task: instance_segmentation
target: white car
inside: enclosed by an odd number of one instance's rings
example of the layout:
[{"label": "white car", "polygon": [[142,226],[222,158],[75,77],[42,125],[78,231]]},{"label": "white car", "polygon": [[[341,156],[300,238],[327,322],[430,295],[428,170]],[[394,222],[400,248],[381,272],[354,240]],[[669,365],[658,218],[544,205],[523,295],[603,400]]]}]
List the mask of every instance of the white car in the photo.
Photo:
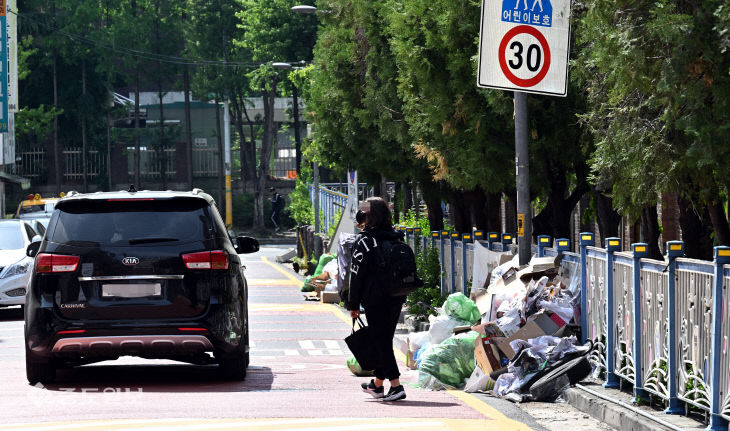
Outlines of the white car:
[{"label": "white car", "polygon": [[26,249],[28,245],[42,239],[27,220],[10,219],[12,220],[0,220],[0,306],[24,305],[26,289],[30,274],[33,268],[33,258],[26,256]]}]

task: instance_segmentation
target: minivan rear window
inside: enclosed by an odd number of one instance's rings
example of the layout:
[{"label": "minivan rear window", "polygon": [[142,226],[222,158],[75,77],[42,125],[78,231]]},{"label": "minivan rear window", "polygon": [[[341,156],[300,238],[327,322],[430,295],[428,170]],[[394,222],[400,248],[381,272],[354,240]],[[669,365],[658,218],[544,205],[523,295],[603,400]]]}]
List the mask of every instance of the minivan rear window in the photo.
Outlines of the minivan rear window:
[{"label": "minivan rear window", "polygon": [[145,201],[129,201],[83,200],[68,202],[61,206],[50,241],[63,244],[113,246],[157,245],[170,242],[184,242],[206,240],[213,236],[213,228],[207,202],[201,199],[164,199]]}]

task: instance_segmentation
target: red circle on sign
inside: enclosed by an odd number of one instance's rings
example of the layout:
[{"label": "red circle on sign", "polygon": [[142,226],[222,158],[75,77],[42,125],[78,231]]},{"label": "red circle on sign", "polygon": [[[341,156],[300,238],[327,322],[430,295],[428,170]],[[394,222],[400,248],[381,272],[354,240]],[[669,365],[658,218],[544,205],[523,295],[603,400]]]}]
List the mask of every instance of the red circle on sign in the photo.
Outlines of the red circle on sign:
[{"label": "red circle on sign", "polygon": [[[521,25],[513,28],[508,31],[503,38],[500,44],[498,54],[500,67],[507,79],[517,86],[524,87],[531,87],[539,83],[546,75],[549,69],[551,59],[549,47],[546,39],[543,34],[533,27],[525,25]],[[544,62],[542,67],[538,73],[533,77],[529,79],[522,79],[513,74],[509,68],[505,57],[506,53],[507,43],[513,38],[522,33],[526,33],[536,38],[540,44],[544,54]]]}]

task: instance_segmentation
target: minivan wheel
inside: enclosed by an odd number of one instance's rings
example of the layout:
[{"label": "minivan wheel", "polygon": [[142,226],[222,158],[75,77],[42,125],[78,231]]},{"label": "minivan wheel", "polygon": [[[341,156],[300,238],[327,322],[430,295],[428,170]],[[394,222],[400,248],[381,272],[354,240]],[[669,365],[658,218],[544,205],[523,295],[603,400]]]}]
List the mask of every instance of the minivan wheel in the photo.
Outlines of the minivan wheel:
[{"label": "minivan wheel", "polygon": [[46,359],[44,360],[36,357],[26,346],[26,353],[25,357],[26,367],[26,376],[29,383],[33,385],[39,383],[45,384],[46,383],[50,383],[54,381],[56,376],[56,365],[50,360]]}]

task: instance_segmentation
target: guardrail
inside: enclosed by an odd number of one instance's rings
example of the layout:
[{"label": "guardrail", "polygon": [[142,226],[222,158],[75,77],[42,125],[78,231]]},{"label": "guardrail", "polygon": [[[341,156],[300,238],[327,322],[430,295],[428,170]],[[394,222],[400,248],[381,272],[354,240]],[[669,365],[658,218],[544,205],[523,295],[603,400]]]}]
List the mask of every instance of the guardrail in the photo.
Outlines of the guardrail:
[{"label": "guardrail", "polygon": [[[667,243],[665,261],[646,259],[648,244],[633,243],[630,252],[623,252],[620,238],[606,238],[604,248],[595,247],[593,233],[580,233],[580,253],[570,252],[570,240],[561,238],[554,241],[548,236],[540,236],[532,251],[540,256],[564,255],[561,264],[563,271],[580,272],[581,311],[580,320],[583,341],[593,340],[592,360],[605,377],[605,387],[618,387],[623,383],[632,384],[636,402],[651,397],[665,401],[669,414],[680,414],[694,408],[710,415],[710,430],[727,429],[730,418],[730,319],[724,319],[730,307],[730,247],[715,247],[713,262],[685,259],[683,242],[673,241]],[[462,235],[445,231],[423,232],[418,228],[398,227],[405,232],[407,242],[417,252],[428,246],[438,250],[442,270],[441,293],[462,292],[469,296],[475,240],[493,252],[514,249],[512,234],[486,233],[479,231]]]}]

